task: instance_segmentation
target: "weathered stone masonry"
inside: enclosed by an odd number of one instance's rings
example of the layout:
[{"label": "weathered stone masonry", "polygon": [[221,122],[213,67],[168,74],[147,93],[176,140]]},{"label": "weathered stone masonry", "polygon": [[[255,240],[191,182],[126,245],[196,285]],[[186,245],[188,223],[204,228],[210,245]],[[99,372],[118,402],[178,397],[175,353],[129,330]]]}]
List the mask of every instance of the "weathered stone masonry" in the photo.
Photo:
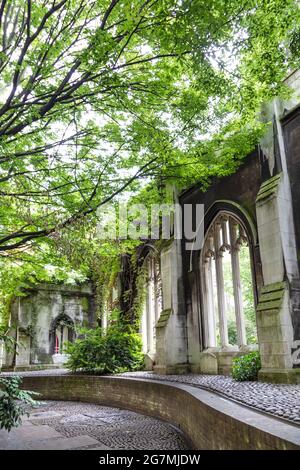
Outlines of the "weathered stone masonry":
[{"label": "weathered stone masonry", "polygon": [[63,362],[62,346],[61,341],[73,340],[76,335],[75,328],[80,326],[91,327],[95,325],[95,317],[92,292],[90,285],[75,286],[43,284],[26,291],[24,296],[15,298],[12,306],[9,332],[17,341],[16,351],[7,352],[3,362],[4,368],[14,368],[18,370],[51,366]]},{"label": "weathered stone masonry", "polygon": [[[268,130],[255,151],[248,156],[235,174],[214,180],[207,190],[203,192],[197,185],[177,195],[174,190],[174,201],[182,205],[204,204],[204,246],[199,250],[188,250],[185,240],[171,240],[160,244],[158,260],[155,244],[148,240],[144,247],[139,247],[142,261],[147,264],[149,272],[141,332],[143,339],[147,368],[165,374],[192,372],[214,374],[229,374],[235,356],[259,349],[262,361],[262,368],[259,375],[260,380],[280,382],[300,382],[300,159],[300,72],[296,71],[286,81],[292,92],[289,101],[276,99],[262,108],[261,119],[268,124]],[[62,342],[74,338],[72,326],[76,324],[90,326],[94,325],[93,300],[89,286],[68,288],[64,286],[40,286],[23,298],[16,299],[12,309],[11,332],[20,343],[18,355],[6,354],[5,366],[20,368],[44,366],[58,361]],[[248,340],[246,333],[240,267],[241,248],[247,249],[253,297],[253,310],[257,342]],[[229,263],[232,274],[233,293],[231,300],[225,297],[224,262]],[[122,305],[123,294],[126,289],[126,266],[123,262],[123,270],[120,274],[115,301]],[[229,320],[236,326],[236,338],[229,338],[229,325],[227,314],[229,307],[235,316]],[[156,254],[154,263],[149,248],[151,243]]]},{"label": "weathered stone masonry", "polygon": [[[162,249],[160,264],[162,284],[162,314],[156,325],[156,353],[154,359],[154,370],[165,373],[184,372],[188,370],[203,373],[230,373],[233,357],[259,347],[262,359],[261,380],[284,382],[300,382],[300,364],[298,349],[300,345],[300,282],[299,278],[300,252],[300,109],[299,105],[300,73],[296,72],[286,80],[293,92],[289,101],[275,100],[262,109],[262,120],[269,124],[268,131],[253,154],[249,155],[236,173],[228,177],[214,180],[208,190],[204,192],[197,187],[189,189],[179,196],[179,204],[205,204],[204,232],[207,239],[213,223],[223,214],[228,221],[232,217],[238,220],[249,246],[258,342],[257,346],[244,344],[243,322],[237,317],[239,344],[234,347],[228,344],[225,333],[221,331],[221,345],[210,347],[211,337],[208,330],[213,322],[207,314],[208,304],[208,292],[201,262],[203,250],[187,251],[185,241],[175,240]],[[222,271],[217,275],[218,311],[217,321],[222,322],[222,313],[219,308],[224,309],[222,297]],[[235,302],[237,310],[240,285],[235,275]],[[224,233],[221,216],[219,225],[224,243]],[[239,276],[238,267],[234,259],[232,265]],[[233,248],[228,247],[232,257]]]}]

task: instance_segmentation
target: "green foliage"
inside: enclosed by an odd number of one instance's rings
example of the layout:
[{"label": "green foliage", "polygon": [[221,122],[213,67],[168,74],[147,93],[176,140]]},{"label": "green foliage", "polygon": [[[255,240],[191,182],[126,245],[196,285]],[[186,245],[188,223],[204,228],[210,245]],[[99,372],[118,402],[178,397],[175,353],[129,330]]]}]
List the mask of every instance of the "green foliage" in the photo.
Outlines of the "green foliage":
[{"label": "green foliage", "polygon": [[[253,293],[253,281],[252,276],[250,255],[248,246],[242,245],[239,250],[239,259],[240,269],[241,285],[243,304],[243,310],[245,322],[247,344],[257,344],[257,336],[256,317]],[[232,275],[230,255],[225,254],[223,260],[224,287],[227,304],[228,332],[229,343],[232,345],[237,345],[237,333],[235,313]]]},{"label": "green foliage", "polygon": [[128,262],[126,271],[124,275],[123,283],[125,287],[120,303],[123,311],[120,317],[121,322],[125,325],[129,324],[137,333],[140,329],[140,325],[146,298],[148,275],[147,263],[143,257],[138,257],[137,252],[133,252],[130,257],[128,255]]},{"label": "green foliage", "polygon": [[132,306],[134,321],[135,331],[139,331],[141,324],[141,320],[143,313],[144,306],[146,301],[147,290],[148,274],[147,266],[145,262],[140,268],[137,268],[136,277],[136,291],[135,295],[133,299]]},{"label": "green foliage", "polygon": [[21,390],[20,388],[22,381],[20,376],[5,378],[0,377],[0,428],[9,431],[14,427],[21,425],[21,417],[25,415],[29,416],[28,408],[31,406],[35,406],[39,403],[31,397],[39,394],[34,392]]},{"label": "green foliage", "polygon": [[0,346],[2,341],[6,350],[6,351],[11,352],[14,348],[16,344],[16,340],[5,331],[0,329]]},{"label": "green foliage", "polygon": [[70,262],[67,255],[61,251],[57,249],[57,245],[54,241],[49,239],[40,244],[38,250],[31,249],[31,252],[21,252],[15,253],[10,256],[0,257],[0,331],[7,331],[11,304],[15,296],[27,296],[26,289],[43,282],[52,283],[63,283],[73,285],[85,281],[87,270],[82,265],[76,266]]},{"label": "green foliage", "polygon": [[[98,315],[102,315],[117,274],[120,253],[132,253],[137,242],[98,242],[95,227],[98,221],[96,209],[107,202],[116,201],[124,191],[144,203],[160,203],[165,198],[160,189],[170,182],[180,189],[195,183],[206,189],[213,176],[224,176],[236,171],[246,155],[252,151],[267,127],[259,119],[260,105],[278,95],[288,95],[282,79],[299,61],[299,3],[295,0],[250,0],[208,1],[200,0],[144,2],[137,0],[110,1],[68,0],[53,2],[15,0],[2,3],[0,24],[10,24],[11,28],[0,28],[0,322],[7,329],[10,305],[14,295],[24,295],[24,288],[40,282],[80,282],[91,277],[96,291]],[[252,319],[254,312],[249,303],[245,311],[248,338],[256,339]],[[131,303],[138,319],[142,303],[142,275],[136,284],[140,294]],[[235,342],[233,329],[230,338]]]},{"label": "green foliage", "polygon": [[117,249],[113,253],[111,249],[106,251],[106,256],[100,254],[99,252],[94,254],[91,264],[90,275],[94,286],[97,314],[98,319],[101,319],[108,309],[113,310],[113,306],[109,304],[110,296],[116,280],[117,275],[120,269],[120,256]]},{"label": "green foliage", "polygon": [[243,310],[245,318],[246,335],[247,339],[247,344],[257,344],[257,337],[256,314],[254,301],[253,286],[253,279],[249,249],[247,246],[242,246],[239,251],[240,267],[241,284],[242,288],[243,302]]},{"label": "green foliage", "polygon": [[290,41],[290,48],[291,52],[295,58],[298,62],[299,64],[300,56],[300,29],[298,26],[296,29],[291,32]]},{"label": "green foliage", "polygon": [[233,359],[232,377],[237,381],[250,381],[257,380],[258,374],[261,367],[261,361],[259,352],[253,352]]},{"label": "green foliage", "polygon": [[[236,170],[244,157],[253,149],[264,130],[258,119],[258,112],[262,103],[285,91],[282,79],[295,64],[294,54],[298,47],[299,6],[297,0],[247,0],[241,5],[240,1],[168,0],[153,2],[134,0],[113,1],[67,0],[46,4],[40,0],[30,2],[16,0],[2,3],[1,24],[11,24],[11,30],[0,28],[0,193],[0,251],[8,251],[35,242],[48,236],[58,239],[65,228],[85,218],[84,224],[95,223],[96,208],[127,190],[138,193],[147,177],[153,192],[158,189],[151,182],[176,182],[181,188],[196,183],[206,186],[213,175],[226,175]],[[293,55],[285,54],[291,44]]]},{"label": "green foliage", "polygon": [[[229,344],[234,345],[238,344],[237,334],[236,321],[236,320],[230,317],[233,315],[231,315],[228,320],[227,324],[228,332],[228,336]],[[232,313],[231,311],[230,313]]]},{"label": "green foliage", "polygon": [[78,339],[73,343],[68,343],[65,352],[70,355],[66,366],[74,372],[79,371],[96,374],[118,373],[126,371],[138,370],[142,367],[143,363],[142,345],[140,336],[132,332],[128,327],[126,330],[117,325],[112,325],[106,330],[99,328],[83,331],[83,337]]}]

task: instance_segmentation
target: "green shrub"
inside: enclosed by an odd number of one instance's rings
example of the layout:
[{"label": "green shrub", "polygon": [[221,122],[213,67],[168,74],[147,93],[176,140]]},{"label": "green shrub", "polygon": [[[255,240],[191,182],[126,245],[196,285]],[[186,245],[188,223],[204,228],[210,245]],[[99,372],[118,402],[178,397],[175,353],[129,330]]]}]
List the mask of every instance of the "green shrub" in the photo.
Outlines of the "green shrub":
[{"label": "green shrub", "polygon": [[233,359],[232,377],[238,381],[250,381],[257,380],[258,376],[258,372],[261,367],[261,361],[259,352],[252,352],[250,353]]},{"label": "green shrub", "polygon": [[98,328],[91,330],[83,330],[83,337],[78,339],[73,343],[67,343],[65,351],[69,356],[66,366],[74,372],[79,371],[98,374],[117,373],[141,369],[143,364],[142,343],[140,336],[127,328],[123,329],[115,324],[105,330]]},{"label": "green shrub", "polygon": [[16,345],[16,340],[12,336],[8,335],[7,331],[1,329],[1,326],[0,329],[0,345],[2,341],[4,346],[7,352],[12,352]]},{"label": "green shrub", "polygon": [[39,404],[31,397],[34,395],[38,395],[38,393],[28,391],[24,391],[19,388],[22,382],[22,377],[15,376],[17,377],[0,378],[0,429],[4,428],[9,431],[14,427],[16,427],[21,424],[21,418],[23,414],[29,416],[28,406],[35,406]]}]

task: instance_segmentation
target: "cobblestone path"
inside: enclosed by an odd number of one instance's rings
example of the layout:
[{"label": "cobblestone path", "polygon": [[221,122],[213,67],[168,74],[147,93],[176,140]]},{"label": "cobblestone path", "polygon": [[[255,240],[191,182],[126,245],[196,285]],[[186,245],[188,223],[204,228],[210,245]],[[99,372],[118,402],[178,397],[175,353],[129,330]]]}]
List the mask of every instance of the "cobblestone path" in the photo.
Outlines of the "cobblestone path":
[{"label": "cobblestone path", "polygon": [[159,420],[133,412],[91,404],[86,404],[75,402],[47,401],[31,412],[29,418],[24,418],[22,425],[9,433],[0,429],[0,450],[6,450],[11,449],[58,450],[84,449],[93,450],[125,449],[132,450],[140,449],[145,450],[182,450],[188,448],[181,434],[172,426]]},{"label": "cobblestone path", "polygon": [[[171,382],[187,384],[217,393],[222,396],[257,410],[291,422],[296,425],[300,425],[300,384],[296,385],[273,384],[258,382],[237,382],[228,376],[216,375],[195,374],[179,375],[159,375],[152,372],[130,372],[123,374],[118,374],[124,377],[141,378],[145,379],[160,380]],[[16,372],[3,373],[2,376],[11,375],[35,376],[40,375],[56,375],[71,374],[66,369],[59,369],[57,370],[48,370],[24,372],[20,373]]]}]

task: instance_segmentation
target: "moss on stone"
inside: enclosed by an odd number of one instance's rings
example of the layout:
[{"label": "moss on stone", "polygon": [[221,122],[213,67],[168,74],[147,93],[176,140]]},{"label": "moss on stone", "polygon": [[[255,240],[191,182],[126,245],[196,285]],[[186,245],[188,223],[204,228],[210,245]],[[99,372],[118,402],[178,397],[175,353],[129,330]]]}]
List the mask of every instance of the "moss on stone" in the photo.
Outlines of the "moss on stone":
[{"label": "moss on stone", "polygon": [[167,324],[170,316],[172,312],[172,310],[170,309],[166,309],[162,311],[159,319],[156,325],[156,329],[157,328],[165,327]]},{"label": "moss on stone", "polygon": [[281,176],[281,174],[279,174],[275,176],[264,182],[261,186],[256,199],[256,203],[261,202],[270,197],[276,194],[278,189]]},{"label": "moss on stone", "polygon": [[265,286],[261,289],[261,293],[258,304],[257,309],[258,312],[263,311],[273,310],[278,311],[282,304],[283,299],[286,286],[286,282],[278,282],[280,283],[275,283]]},{"label": "moss on stone", "polygon": [[261,288],[261,294],[285,289],[286,285],[286,283],[284,282],[279,282],[275,283],[269,284]]},{"label": "moss on stone", "polygon": [[273,369],[275,370],[267,369],[261,369],[258,374],[258,380],[262,382],[282,384],[300,384],[300,368],[296,369]]},{"label": "moss on stone", "polygon": [[89,301],[87,297],[83,297],[80,299],[80,303],[84,312],[87,312],[89,309]]}]

